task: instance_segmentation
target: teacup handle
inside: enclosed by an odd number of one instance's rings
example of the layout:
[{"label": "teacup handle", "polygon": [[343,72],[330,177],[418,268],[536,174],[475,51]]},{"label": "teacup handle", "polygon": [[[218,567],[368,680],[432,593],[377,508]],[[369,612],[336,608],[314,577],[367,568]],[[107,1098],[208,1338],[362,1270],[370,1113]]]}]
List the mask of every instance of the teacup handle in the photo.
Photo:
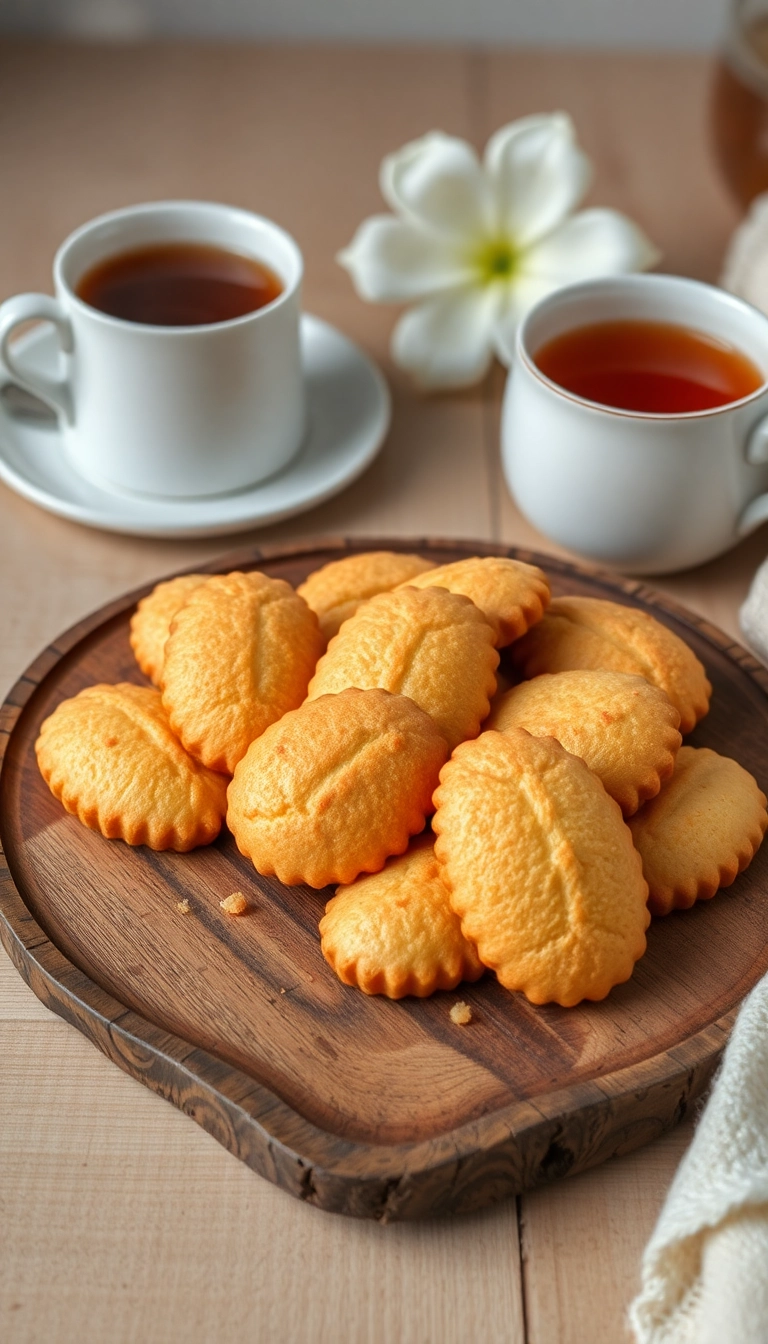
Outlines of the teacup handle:
[{"label": "teacup handle", "polygon": [[[746,505],[737,523],[737,535],[743,539],[768,519],[768,491],[758,495]],[[749,434],[745,449],[746,461],[752,465],[761,466],[768,464],[768,416],[761,419]]]},{"label": "teacup handle", "polygon": [[14,296],[0,305],[0,365],[12,381],[46,403],[69,423],[73,423],[74,413],[71,389],[67,380],[49,378],[31,371],[18,364],[16,354],[10,344],[11,335],[20,324],[32,320],[50,321],[56,327],[62,351],[70,354],[74,348],[72,327],[61,306],[54,298],[43,294],[30,293]]}]

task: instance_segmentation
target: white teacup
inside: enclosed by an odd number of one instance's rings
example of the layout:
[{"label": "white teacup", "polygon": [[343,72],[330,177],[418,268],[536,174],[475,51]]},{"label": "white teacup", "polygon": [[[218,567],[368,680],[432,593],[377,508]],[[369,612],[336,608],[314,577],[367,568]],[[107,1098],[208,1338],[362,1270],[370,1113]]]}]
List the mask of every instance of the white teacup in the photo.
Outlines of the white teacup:
[{"label": "white teacup", "polygon": [[[505,478],[523,513],[537,528],[562,545],[596,561],[638,573],[657,573],[690,567],[723,553],[768,518],[768,317],[724,291],[693,280],[663,275],[631,275],[591,280],[556,291],[532,308],[519,329],[513,366],[505,392],[502,419],[502,455]],[[545,343],[567,331],[593,323],[628,319],[667,322],[702,332],[736,347],[760,369],[764,383],[750,395],[713,409],[679,414],[640,413],[613,408],[583,399],[547,378],[536,365],[535,354]]]},{"label": "white teacup", "polygon": [[[253,485],[286,465],[302,444],[306,415],[299,335],[302,256],[293,239],[272,222],[243,210],[211,202],[169,201],[139,205],[102,216],[82,226],[63,243],[54,260],[55,299],[43,294],[21,294],[0,305],[0,362],[11,379],[51,406],[58,413],[62,440],[74,467],[97,485],[160,496],[186,497],[222,494]],[[75,291],[85,272],[107,257],[158,243],[206,243],[251,257],[269,267],[282,284],[282,292],[270,303],[233,320],[186,327],[157,326],[115,318],[85,303]],[[16,326],[32,319],[44,319],[56,325],[62,352],[60,378],[45,379],[25,367],[23,357],[9,341]]]}]

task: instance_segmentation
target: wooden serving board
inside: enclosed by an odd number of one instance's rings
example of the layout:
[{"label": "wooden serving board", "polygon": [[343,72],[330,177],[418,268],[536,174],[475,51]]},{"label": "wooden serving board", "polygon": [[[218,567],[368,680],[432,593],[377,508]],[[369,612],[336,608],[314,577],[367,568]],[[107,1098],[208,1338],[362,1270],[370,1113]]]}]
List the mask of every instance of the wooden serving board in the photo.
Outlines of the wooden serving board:
[{"label": "wooden serving board", "polygon": [[[493,977],[423,1001],[370,998],[338,981],[321,956],[316,926],[330,893],[288,887],[257,875],[226,832],[212,846],[183,855],[130,848],[86,830],[53,799],[36,769],[33,746],[41,721],[62,699],[97,681],[143,681],[128,644],[128,620],[144,588],[96,612],[47,648],[13,688],[0,713],[0,936],[16,966],[41,1000],[81,1030],[120,1067],[177,1105],[249,1166],[300,1198],[328,1210],[388,1220],[471,1210],[546,1180],[588,1167],[653,1139],[682,1116],[710,1079],[742,998],[768,967],[768,844],[732,888],[693,910],[652,921],[647,954],[630,980],[599,1004],[535,1007],[501,988]],[[319,565],[348,553],[375,548],[417,550],[440,563],[469,554],[505,554],[542,565],[556,594],[580,593],[612,598],[650,611],[688,641],[705,664],[715,689],[711,712],[688,740],[734,756],[766,786],[768,769],[768,672],[718,630],[641,585],[530,553],[472,542],[364,540],[236,552],[207,567],[212,572],[257,568],[296,584]],[[255,908],[236,920],[220,911],[219,900],[239,888]],[[458,997],[470,1002],[474,1019],[467,1028],[453,1025],[448,1012]]]}]

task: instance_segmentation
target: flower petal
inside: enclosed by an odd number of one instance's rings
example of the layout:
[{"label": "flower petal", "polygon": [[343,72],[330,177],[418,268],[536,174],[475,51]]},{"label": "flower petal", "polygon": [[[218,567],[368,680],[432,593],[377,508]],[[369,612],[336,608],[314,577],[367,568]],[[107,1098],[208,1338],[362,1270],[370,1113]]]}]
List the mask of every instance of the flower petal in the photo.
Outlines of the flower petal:
[{"label": "flower petal", "polygon": [[554,231],[531,246],[520,260],[521,273],[528,279],[549,280],[551,288],[599,275],[618,274],[648,269],[660,260],[660,253],[636,224],[625,216],[614,210],[596,208],[579,212]]},{"label": "flower petal", "polygon": [[579,212],[550,234],[529,248],[520,259],[518,272],[508,288],[504,303],[497,316],[493,336],[495,350],[500,360],[507,365],[511,363],[517,328],[530,308],[549,293],[567,284],[600,275],[617,274],[647,269],[658,261],[660,254],[639,227],[626,217],[609,209],[592,209]]},{"label": "flower petal", "polygon": [[493,195],[490,184],[473,148],[466,141],[438,132],[433,132],[411,143],[383,160],[380,177],[381,190],[389,205],[397,212],[418,225],[435,231],[447,238],[470,240],[488,232],[494,221]]},{"label": "flower petal", "polygon": [[338,254],[337,261],[347,269],[361,298],[376,302],[406,302],[449,287],[455,287],[469,280],[471,271],[457,253],[456,244],[390,215],[369,217],[359,227],[350,245]]},{"label": "flower petal", "polygon": [[564,113],[525,117],[501,129],[490,138],[485,150],[485,167],[495,189],[498,214],[498,228],[520,247],[525,247],[559,225],[578,204],[587,190],[591,175],[590,161],[576,143],[575,131],[570,118]]},{"label": "flower petal", "polygon": [[493,355],[493,327],[503,299],[502,287],[497,285],[482,288],[466,286],[427,300],[405,314],[396,325],[392,340],[392,357],[398,365],[412,374],[422,386],[430,388],[464,387],[478,382],[486,373]]},{"label": "flower petal", "polygon": [[517,277],[513,285],[509,285],[504,301],[497,314],[492,334],[495,355],[504,366],[510,367],[513,361],[517,329],[529,310],[554,287],[545,280],[522,277]]}]

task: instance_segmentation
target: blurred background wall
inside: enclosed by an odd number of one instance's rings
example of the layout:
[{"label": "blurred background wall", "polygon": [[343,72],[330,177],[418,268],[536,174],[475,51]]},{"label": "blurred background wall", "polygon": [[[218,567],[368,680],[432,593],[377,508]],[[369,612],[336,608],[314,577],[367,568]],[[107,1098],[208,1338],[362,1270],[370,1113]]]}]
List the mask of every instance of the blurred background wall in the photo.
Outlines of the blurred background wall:
[{"label": "blurred background wall", "polygon": [[0,32],[126,40],[163,36],[216,37],[286,40],[472,42],[486,44],[702,49],[714,47],[721,36],[727,0],[0,0]]}]

